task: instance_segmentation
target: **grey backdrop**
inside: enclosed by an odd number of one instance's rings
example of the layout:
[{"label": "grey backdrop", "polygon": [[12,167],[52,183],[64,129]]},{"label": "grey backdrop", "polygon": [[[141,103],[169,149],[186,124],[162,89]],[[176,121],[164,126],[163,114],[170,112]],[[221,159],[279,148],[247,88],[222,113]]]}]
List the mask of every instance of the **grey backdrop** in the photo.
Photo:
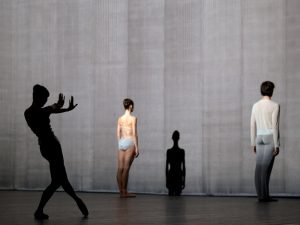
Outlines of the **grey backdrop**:
[{"label": "grey backdrop", "polygon": [[172,146],[171,135],[176,128],[182,136],[179,143],[186,153],[186,185],[185,194],[209,194],[246,195],[255,193],[254,180],[255,155],[250,151],[249,124],[251,105],[260,98],[259,85],[263,80],[273,80],[276,85],[274,99],[281,104],[281,153],[276,159],[271,180],[271,192],[283,195],[300,195],[299,113],[300,109],[300,1],[295,0],[44,0],[0,0],[0,7],[0,156],[0,189],[42,189],[50,182],[47,162],[40,155],[36,138],[26,125],[23,114],[24,110],[31,104],[32,86],[37,83],[47,86],[51,94],[48,103],[54,103],[61,91],[69,98],[72,94],[79,105],[73,112],[51,116],[53,129],[62,143],[66,166],[71,182],[77,190],[116,191],[117,187],[115,178],[117,149],[116,134],[116,120],[123,113],[122,98],[131,97],[135,102],[140,144],[140,156],[133,164],[129,185],[132,192],[165,193],[165,170],[166,150]]}]

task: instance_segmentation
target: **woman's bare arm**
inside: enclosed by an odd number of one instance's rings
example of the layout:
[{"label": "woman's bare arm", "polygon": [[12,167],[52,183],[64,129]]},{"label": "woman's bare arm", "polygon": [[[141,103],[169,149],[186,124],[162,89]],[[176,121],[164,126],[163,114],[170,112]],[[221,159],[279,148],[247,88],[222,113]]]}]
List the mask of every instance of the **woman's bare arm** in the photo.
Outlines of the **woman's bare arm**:
[{"label": "woman's bare arm", "polygon": [[137,126],[137,119],[138,118],[134,117],[133,122],[133,135],[135,147],[135,157],[138,157],[139,153],[138,145],[138,141]]},{"label": "woman's bare arm", "polygon": [[121,129],[120,124],[120,118],[118,119],[117,128],[117,138],[119,142],[120,138],[121,134],[120,135],[121,131],[120,133],[121,130],[120,127]]}]

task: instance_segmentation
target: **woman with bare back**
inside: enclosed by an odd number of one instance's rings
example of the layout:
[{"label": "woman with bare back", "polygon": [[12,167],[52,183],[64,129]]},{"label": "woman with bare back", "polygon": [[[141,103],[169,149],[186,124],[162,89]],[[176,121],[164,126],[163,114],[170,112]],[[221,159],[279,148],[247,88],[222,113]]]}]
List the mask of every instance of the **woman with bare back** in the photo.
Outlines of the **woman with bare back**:
[{"label": "woman with bare back", "polygon": [[135,197],[135,194],[129,193],[128,194],[127,187],[130,167],[135,157],[138,157],[139,153],[138,146],[137,123],[137,118],[131,115],[134,108],[134,104],[132,100],[127,98],[128,99],[124,99],[123,104],[125,109],[125,113],[118,119],[117,131],[118,145],[119,150],[118,153],[118,163],[117,180],[121,198]]}]

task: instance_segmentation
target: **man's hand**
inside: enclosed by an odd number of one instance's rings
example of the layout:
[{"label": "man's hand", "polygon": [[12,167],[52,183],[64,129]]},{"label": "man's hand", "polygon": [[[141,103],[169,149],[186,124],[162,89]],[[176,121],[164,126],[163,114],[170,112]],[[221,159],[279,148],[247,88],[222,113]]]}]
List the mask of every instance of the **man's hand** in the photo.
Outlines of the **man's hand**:
[{"label": "man's hand", "polygon": [[61,93],[60,92],[58,100],[56,104],[58,108],[62,108],[64,104],[65,98],[65,96]]},{"label": "man's hand", "polygon": [[69,101],[69,105],[68,110],[70,110],[70,111],[74,109],[78,104],[75,104],[74,106],[74,99],[72,95],[71,98]]}]

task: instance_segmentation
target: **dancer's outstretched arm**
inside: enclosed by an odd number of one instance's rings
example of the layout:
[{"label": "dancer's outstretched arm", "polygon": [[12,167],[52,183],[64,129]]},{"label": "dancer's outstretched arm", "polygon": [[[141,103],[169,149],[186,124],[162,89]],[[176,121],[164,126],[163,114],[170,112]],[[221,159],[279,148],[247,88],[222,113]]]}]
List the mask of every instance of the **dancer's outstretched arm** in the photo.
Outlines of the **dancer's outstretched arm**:
[{"label": "dancer's outstretched arm", "polygon": [[69,107],[67,108],[62,108],[64,104],[65,98],[63,94],[61,93],[59,94],[59,98],[57,102],[58,103],[56,103],[49,107],[53,108],[52,109],[52,113],[61,113],[70,111],[74,109],[78,104],[75,104],[74,106],[74,99],[72,95],[71,98],[69,101]]}]

